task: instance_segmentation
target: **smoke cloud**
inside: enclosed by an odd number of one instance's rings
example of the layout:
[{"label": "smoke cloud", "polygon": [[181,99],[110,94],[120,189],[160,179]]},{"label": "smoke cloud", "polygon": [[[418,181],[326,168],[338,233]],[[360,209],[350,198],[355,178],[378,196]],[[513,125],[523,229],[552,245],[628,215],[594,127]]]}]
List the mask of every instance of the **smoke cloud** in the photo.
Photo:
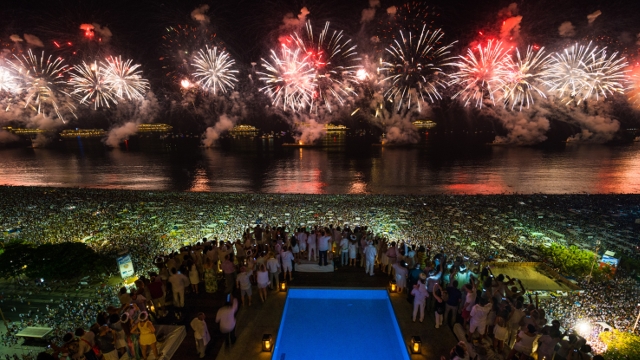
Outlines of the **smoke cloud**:
[{"label": "smoke cloud", "polygon": [[575,28],[570,21],[566,21],[561,24],[558,29],[559,35],[562,37],[573,37],[575,34]]},{"label": "smoke cloud", "polygon": [[365,9],[362,10],[361,21],[359,22],[363,24],[369,22],[373,20],[375,16],[376,10],[380,5],[380,1],[378,0],[370,0],[369,3],[369,8]]},{"label": "smoke cloud", "polygon": [[540,106],[536,105],[529,109],[525,109],[521,112],[515,112],[509,111],[502,107],[486,108],[482,110],[499,119],[499,120],[508,132],[506,136],[495,136],[494,144],[506,144],[529,145],[541,142],[547,139],[545,134],[550,128],[550,123],[547,117],[549,112]]},{"label": "smoke cloud", "polygon": [[136,133],[139,125],[135,122],[128,122],[118,127],[114,128],[109,131],[107,139],[105,140],[105,144],[112,147],[117,147],[122,140],[127,140],[128,138]]},{"label": "smoke cloud", "polygon": [[40,39],[37,36],[25,33],[24,36],[25,41],[29,44],[36,47],[44,47],[44,45]]},{"label": "smoke cloud", "polygon": [[198,7],[191,12],[191,18],[197,21],[202,25],[206,25],[209,24],[210,20],[209,16],[206,15],[210,8],[209,5],[205,4]]},{"label": "smoke cloud", "polygon": [[498,17],[500,18],[509,17],[513,17],[517,15],[518,15],[518,7],[517,3],[513,2],[515,3],[510,3],[508,7],[502,8],[498,13]]},{"label": "smoke cloud", "polygon": [[598,17],[602,14],[600,10],[596,10],[596,11],[588,15],[587,14],[588,23],[591,24],[595,21],[597,17]]},{"label": "smoke cloud", "polygon": [[285,31],[294,31],[298,29],[303,26],[306,21],[306,17],[311,13],[307,8],[308,7],[303,7],[298,15],[294,17],[293,13],[287,13],[284,17],[282,21],[282,25],[280,26],[280,30]]},{"label": "smoke cloud", "polygon": [[4,130],[0,130],[0,144],[4,144],[14,142],[19,140],[19,137],[15,135],[10,132]]},{"label": "smoke cloud", "polygon": [[431,109],[427,103],[422,102],[412,105],[411,109],[403,108],[398,112],[394,112],[395,108],[390,112],[385,106],[384,96],[380,92],[376,92],[369,105],[372,115],[370,119],[371,123],[385,131],[385,138],[384,142],[388,144],[411,144],[418,143],[420,139],[417,128],[411,122],[412,119],[416,119],[422,117],[426,117],[430,114]]},{"label": "smoke cloud", "polygon": [[121,121],[121,125],[117,125],[110,129],[107,138],[105,142],[108,146],[117,147],[119,143],[127,139],[131,136],[137,133],[139,124],[152,122],[157,116],[160,108],[156,97],[152,92],[148,92],[144,99],[140,101],[124,101],[119,103],[116,112],[116,118]]},{"label": "smoke cloud", "polygon": [[11,36],[10,34],[10,40],[16,43],[21,42],[23,42],[23,40],[20,36],[16,34],[12,34]]},{"label": "smoke cloud", "polygon": [[220,116],[219,121],[212,127],[207,128],[202,141],[204,147],[212,147],[215,143],[215,141],[219,139],[222,133],[231,129],[235,126],[235,119],[230,118],[225,114]]},{"label": "smoke cloud", "polygon": [[386,11],[388,15],[393,16],[395,15],[397,11],[397,7],[396,6],[392,6],[388,8],[387,9]]},{"label": "smoke cloud", "polygon": [[108,43],[112,37],[112,33],[109,28],[105,26],[103,28],[100,24],[96,23],[92,23],[94,32],[101,38],[103,44],[104,43]]}]

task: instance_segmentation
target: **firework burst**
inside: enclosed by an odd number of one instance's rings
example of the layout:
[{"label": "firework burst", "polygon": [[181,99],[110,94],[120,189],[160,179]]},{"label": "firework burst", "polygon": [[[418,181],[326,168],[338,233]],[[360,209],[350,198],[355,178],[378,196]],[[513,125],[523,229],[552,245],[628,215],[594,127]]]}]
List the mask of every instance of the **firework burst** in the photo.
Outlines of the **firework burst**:
[{"label": "firework burst", "polygon": [[141,66],[138,64],[132,65],[132,60],[123,61],[121,58],[110,57],[106,59],[105,70],[106,83],[117,98],[131,100],[142,100],[149,87],[149,82],[142,77],[142,72],[138,68]]},{"label": "firework burst", "polygon": [[233,68],[235,62],[225,50],[219,50],[216,46],[212,49],[206,46],[206,49],[201,49],[196,56],[192,64],[195,69],[193,76],[202,88],[215,94],[219,91],[225,93],[234,87],[238,80],[235,75],[239,72]]},{"label": "firework burst", "polygon": [[299,111],[312,106],[316,89],[315,74],[315,69],[311,60],[308,55],[304,54],[302,50],[298,48],[292,50],[286,46],[282,45],[279,54],[274,50],[271,51],[270,59],[261,59],[261,66],[264,70],[256,73],[260,75],[259,79],[267,84],[259,90],[271,97],[273,105],[280,107],[285,110],[290,109],[294,111]]},{"label": "firework burst", "polygon": [[11,70],[5,67],[0,66],[0,92],[16,93],[20,91],[20,88],[18,78],[13,74]]},{"label": "firework burst", "polygon": [[310,21],[307,21],[302,35],[294,33],[290,39],[294,46],[300,49],[302,53],[306,55],[307,61],[311,63],[315,72],[315,85],[316,91],[311,111],[317,112],[318,106],[324,106],[329,112],[333,112],[333,104],[338,103],[344,107],[348,95],[355,95],[354,84],[358,83],[357,73],[361,68],[360,63],[361,59],[356,52],[356,45],[340,31],[330,29],[330,23],[326,22],[321,31],[316,35]]},{"label": "firework burst", "polygon": [[216,44],[219,49],[223,49],[222,43],[208,27],[185,25],[167,26],[166,32],[162,37],[162,49],[163,55],[160,59],[162,62],[165,73],[171,80],[171,84],[179,84],[181,80],[190,76],[192,72],[191,63],[193,56],[198,49],[204,49],[212,44]]},{"label": "firework burst", "polygon": [[380,71],[388,75],[382,81],[390,85],[383,95],[388,100],[394,102],[397,110],[406,105],[407,109],[416,104],[421,111],[421,102],[428,101],[432,103],[441,98],[440,89],[446,87],[447,83],[442,72],[442,67],[453,44],[442,45],[441,41],[444,34],[440,29],[432,32],[427,30],[425,25],[419,36],[410,32],[406,35],[400,30],[400,41],[396,40],[386,50],[388,54],[388,60],[381,63]]},{"label": "firework burst", "polygon": [[546,79],[549,88],[548,92],[554,95],[563,103],[567,105],[573,103],[577,105],[593,97],[597,102],[601,97],[605,98],[614,93],[623,93],[626,88],[626,69],[628,65],[625,58],[619,58],[615,52],[609,56],[606,52],[606,48],[600,49],[591,46],[591,42],[587,46],[576,44],[554,55],[549,65],[548,72]]},{"label": "firework burst", "polygon": [[495,99],[494,94],[498,91],[504,88],[508,81],[510,60],[508,49],[504,48],[502,42],[490,40],[485,47],[480,45],[474,48],[468,48],[466,57],[461,55],[457,57],[458,61],[450,64],[459,69],[454,73],[450,75],[452,79],[449,83],[450,86],[456,85],[462,88],[451,97],[453,98],[460,98],[466,107],[473,102],[476,107],[482,107],[485,99],[488,99],[495,104]]},{"label": "firework burst", "polygon": [[545,93],[542,87],[545,84],[544,79],[547,74],[547,65],[550,59],[550,55],[545,53],[544,48],[536,49],[530,45],[523,57],[517,48],[515,58],[509,63],[509,74],[503,89],[503,99],[504,105],[512,110],[516,108],[521,111],[523,107],[529,108],[534,102],[534,97],[539,96],[546,99]]},{"label": "firework burst", "polygon": [[94,62],[90,64],[84,62],[80,65],[74,66],[69,83],[74,88],[71,94],[77,98],[80,104],[93,103],[93,108],[105,107],[109,108],[111,104],[116,105],[117,100],[110,82],[109,76],[103,63]]},{"label": "firework burst", "polygon": [[25,108],[30,108],[38,114],[49,116],[55,115],[64,122],[63,112],[67,111],[74,115],[75,106],[69,101],[70,95],[67,88],[68,84],[64,75],[69,69],[63,62],[62,58],[45,57],[44,51],[38,58],[30,49],[26,55],[14,56],[15,60],[9,62],[20,84],[19,86],[27,92],[24,98],[24,104]]}]

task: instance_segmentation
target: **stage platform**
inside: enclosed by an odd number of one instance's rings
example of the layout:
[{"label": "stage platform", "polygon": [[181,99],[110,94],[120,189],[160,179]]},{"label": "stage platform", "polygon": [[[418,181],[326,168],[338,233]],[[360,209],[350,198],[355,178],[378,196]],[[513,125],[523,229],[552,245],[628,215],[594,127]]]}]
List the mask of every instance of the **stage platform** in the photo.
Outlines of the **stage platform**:
[{"label": "stage platform", "polygon": [[313,272],[317,273],[322,272],[334,272],[334,266],[332,261],[329,261],[327,266],[319,266],[317,261],[299,260],[299,263],[296,263],[295,268],[295,272]]}]

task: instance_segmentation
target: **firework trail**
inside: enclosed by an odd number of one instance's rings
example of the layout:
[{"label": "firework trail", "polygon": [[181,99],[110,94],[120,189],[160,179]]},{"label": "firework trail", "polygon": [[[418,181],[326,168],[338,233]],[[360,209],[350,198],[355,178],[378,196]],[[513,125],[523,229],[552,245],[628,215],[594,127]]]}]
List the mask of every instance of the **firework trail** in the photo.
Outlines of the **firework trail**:
[{"label": "firework trail", "polygon": [[547,74],[547,66],[550,60],[550,54],[545,54],[544,47],[537,50],[533,47],[529,45],[523,57],[517,48],[515,56],[509,64],[509,74],[503,89],[503,99],[504,105],[512,110],[516,108],[521,112],[523,107],[528,108],[533,105],[535,95],[546,98],[544,90],[542,87],[545,83],[544,79]]},{"label": "firework trail", "polygon": [[260,63],[264,71],[257,72],[260,80],[267,84],[259,90],[271,97],[273,105],[280,107],[284,110],[290,109],[294,111],[300,111],[312,105],[314,100],[314,95],[316,90],[315,73],[315,69],[311,60],[308,55],[298,48],[292,50],[282,44],[279,55],[275,50],[271,50],[270,60],[262,58]]},{"label": "firework trail", "polygon": [[356,52],[356,45],[340,31],[329,29],[330,23],[326,22],[319,34],[315,35],[310,21],[307,21],[302,36],[295,32],[291,37],[294,46],[300,49],[302,53],[307,55],[307,59],[312,65],[315,71],[316,92],[311,110],[317,112],[318,106],[324,105],[328,111],[332,113],[334,100],[344,107],[347,96],[356,95],[353,87],[358,82],[357,73],[361,68],[360,63],[361,59]]},{"label": "firework trail", "polygon": [[233,69],[235,62],[225,50],[218,51],[217,46],[212,49],[206,46],[206,49],[201,49],[196,56],[192,64],[195,69],[192,75],[200,86],[207,91],[213,92],[215,95],[218,91],[225,93],[234,87],[238,80],[235,75],[239,71]]},{"label": "firework trail", "polygon": [[626,86],[627,63],[625,58],[618,58],[616,52],[608,56],[606,52],[606,48],[600,49],[596,47],[591,47],[591,43],[585,46],[577,43],[572,46],[552,56],[546,79],[549,87],[548,91],[558,98],[563,104],[568,105],[572,103],[577,105],[593,97],[597,102],[601,96],[605,98],[614,93],[624,93]]},{"label": "firework trail", "polygon": [[444,34],[440,29],[432,32],[426,29],[426,24],[418,37],[410,32],[406,35],[400,30],[400,41],[396,40],[386,50],[388,54],[388,60],[382,62],[379,70],[388,75],[382,81],[390,85],[384,93],[385,98],[394,103],[397,111],[406,104],[407,109],[416,103],[421,112],[421,102],[434,102],[441,99],[440,88],[445,88],[447,83],[442,72],[442,67],[454,43],[446,45],[441,45],[441,40]]},{"label": "firework trail", "polygon": [[502,42],[490,40],[485,47],[480,45],[474,48],[468,48],[466,57],[461,55],[457,57],[458,61],[453,63],[447,64],[459,68],[456,72],[450,75],[452,79],[448,85],[456,85],[463,88],[452,96],[452,100],[459,97],[466,107],[473,102],[475,106],[481,108],[483,105],[483,101],[486,97],[495,105],[495,99],[494,94],[503,88],[508,83],[510,58],[507,49],[504,48]]},{"label": "firework trail", "polygon": [[18,56],[14,55],[15,60],[9,62],[21,84],[20,86],[27,92],[24,98],[24,107],[29,108],[37,113],[49,116],[53,113],[64,122],[64,118],[62,113],[65,109],[75,116],[74,112],[75,106],[68,99],[70,95],[67,88],[68,84],[64,76],[69,69],[63,62],[62,58],[45,57],[44,50],[39,58],[35,56],[30,49],[26,55]]},{"label": "firework trail", "polygon": [[132,65],[132,60],[123,61],[121,58],[110,57],[106,59],[105,70],[105,75],[107,84],[115,96],[120,99],[135,100],[139,101],[143,99],[145,94],[149,89],[149,82],[142,77],[139,64]]},{"label": "firework trail", "polygon": [[69,83],[74,88],[70,95],[77,97],[80,104],[93,103],[94,110],[101,107],[105,107],[109,108],[111,104],[117,105],[117,100],[110,82],[109,76],[103,63],[94,62],[90,64],[84,62],[80,65],[74,66]]}]

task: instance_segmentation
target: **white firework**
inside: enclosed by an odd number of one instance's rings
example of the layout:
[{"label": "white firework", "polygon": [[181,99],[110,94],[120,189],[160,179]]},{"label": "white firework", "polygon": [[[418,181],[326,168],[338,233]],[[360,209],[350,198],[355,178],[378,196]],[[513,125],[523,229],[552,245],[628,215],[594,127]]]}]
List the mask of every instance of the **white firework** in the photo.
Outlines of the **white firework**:
[{"label": "white firework", "polygon": [[567,105],[573,103],[577,105],[589,99],[599,100],[615,93],[623,93],[627,88],[627,73],[625,69],[628,65],[625,58],[621,57],[615,52],[609,56],[605,48],[599,49],[591,44],[583,45],[577,43],[559,53],[554,54],[548,68],[548,74],[545,78],[548,85],[548,92],[554,95],[563,103]]},{"label": "white firework", "polygon": [[48,116],[56,116],[64,122],[63,112],[68,112],[75,116],[74,112],[75,107],[70,100],[71,97],[68,91],[68,84],[64,76],[68,68],[60,57],[53,59],[51,55],[45,57],[44,50],[40,57],[36,57],[30,49],[26,55],[18,56],[14,55],[14,60],[9,62],[17,79],[19,86],[25,93],[23,98],[24,108],[30,108],[38,114],[42,114]]},{"label": "white firework", "polygon": [[18,79],[11,70],[3,66],[0,66],[0,92],[6,92],[14,94],[20,91],[21,89]]},{"label": "white firework", "polygon": [[132,65],[132,60],[123,61],[120,57],[110,57],[106,59],[105,70],[106,82],[112,92],[117,98],[131,100],[142,100],[149,87],[149,82],[142,77],[142,72],[138,69],[141,65],[137,64]]},{"label": "white firework", "polygon": [[109,108],[111,104],[116,105],[117,101],[116,96],[113,92],[106,69],[106,66],[102,63],[94,62],[90,64],[84,62],[80,65],[74,66],[69,83],[74,88],[70,95],[77,97],[80,104],[93,103],[93,108],[96,109],[101,107],[105,107]]},{"label": "white firework", "polygon": [[534,103],[534,99],[537,95],[542,98],[547,98],[543,87],[546,83],[544,79],[547,75],[547,66],[550,60],[550,54],[545,54],[544,47],[537,50],[529,45],[523,57],[517,48],[515,58],[510,61],[508,65],[509,74],[505,83],[502,96],[505,107],[510,107],[512,111],[516,108],[521,111],[523,107],[529,108]]},{"label": "white firework", "polygon": [[235,61],[230,57],[229,53],[223,50],[219,50],[215,46],[212,50],[208,47],[205,49],[201,49],[196,56],[192,64],[196,69],[192,75],[196,80],[197,84],[207,91],[213,92],[213,94],[220,92],[224,93],[233,88],[238,81],[235,74],[239,72],[233,68]]},{"label": "white firework", "polygon": [[382,81],[389,85],[384,94],[385,98],[395,103],[396,111],[405,106],[409,108],[416,103],[420,112],[421,102],[434,102],[441,99],[440,90],[448,86],[441,68],[454,43],[446,45],[440,43],[445,34],[439,29],[432,31],[426,30],[426,24],[419,36],[410,32],[406,35],[400,30],[400,41],[396,40],[386,49],[388,60],[382,62],[379,70],[388,75]]}]

